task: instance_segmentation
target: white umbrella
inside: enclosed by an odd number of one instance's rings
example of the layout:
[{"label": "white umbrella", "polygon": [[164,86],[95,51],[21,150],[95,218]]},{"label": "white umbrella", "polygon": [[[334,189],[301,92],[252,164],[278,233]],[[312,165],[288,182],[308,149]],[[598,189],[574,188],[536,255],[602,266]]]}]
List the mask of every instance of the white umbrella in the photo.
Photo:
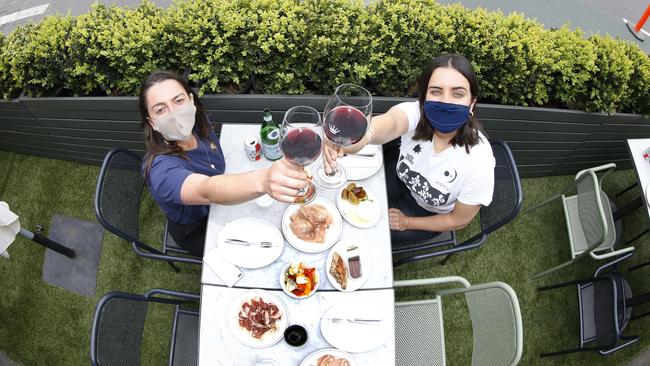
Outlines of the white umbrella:
[{"label": "white umbrella", "polygon": [[19,217],[9,209],[9,205],[5,201],[0,201],[0,255],[9,258],[8,254],[6,251],[9,245],[14,241],[17,234],[19,233],[23,236],[58,253],[66,256],[70,258],[75,258],[76,254],[73,250],[53,241],[48,238],[37,233],[34,233],[20,227]]},{"label": "white umbrella", "polygon": [[15,240],[16,235],[20,232],[20,224],[19,217],[9,209],[9,205],[5,201],[0,201],[0,255],[9,258],[9,255],[7,249],[11,243]]}]

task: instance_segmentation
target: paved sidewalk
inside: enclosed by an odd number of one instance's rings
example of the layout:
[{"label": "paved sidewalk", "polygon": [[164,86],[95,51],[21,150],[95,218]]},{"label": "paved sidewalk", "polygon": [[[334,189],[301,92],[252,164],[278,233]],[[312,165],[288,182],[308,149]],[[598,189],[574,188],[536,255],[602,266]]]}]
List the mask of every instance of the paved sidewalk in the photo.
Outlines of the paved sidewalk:
[{"label": "paved sidewalk", "polygon": [[[17,14],[19,18],[21,17],[19,12],[32,9],[39,14],[29,16],[2,24],[0,24],[0,33],[8,34],[19,25],[31,22],[37,22],[47,15],[59,13],[64,14],[70,13],[72,15],[77,15],[88,12],[92,4],[97,1],[107,5],[114,4],[121,6],[127,5],[133,7],[137,7],[141,2],[141,0],[0,0],[0,19],[5,16],[10,16]],[[166,7],[170,5],[173,0],[152,0],[153,4]],[[44,7],[47,5],[45,12],[39,13],[40,7]],[[31,13],[23,14],[23,16]],[[4,19],[6,21],[11,19]]]}]

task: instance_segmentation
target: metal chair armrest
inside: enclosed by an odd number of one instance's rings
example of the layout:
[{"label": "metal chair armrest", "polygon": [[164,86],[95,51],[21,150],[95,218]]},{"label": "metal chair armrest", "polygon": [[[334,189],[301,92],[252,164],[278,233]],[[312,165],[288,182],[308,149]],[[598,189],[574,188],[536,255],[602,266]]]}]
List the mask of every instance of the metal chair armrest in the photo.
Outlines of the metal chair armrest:
[{"label": "metal chair armrest", "polygon": [[470,283],[464,278],[459,276],[446,276],[448,277],[430,278],[408,280],[404,280],[394,281],[393,286],[396,287],[405,287],[422,286],[444,284],[455,283],[459,283],[465,287],[465,288],[470,287]]},{"label": "metal chair armrest", "polygon": [[616,168],[616,164],[614,163],[609,163],[603,165],[587,169],[582,170],[577,173],[575,177],[576,180],[583,174],[588,171],[593,171],[594,173],[605,170],[612,170]]},{"label": "metal chair armrest", "polygon": [[173,297],[181,298],[187,300],[200,300],[200,295],[196,294],[177,291],[165,289],[155,288],[148,291],[144,296],[148,298],[158,295],[163,295]]},{"label": "metal chair armrest", "polygon": [[203,261],[200,259],[193,258],[179,257],[162,254],[147,252],[142,250],[136,243],[132,243],[132,247],[135,252],[139,255],[147,258],[170,262],[186,263],[202,265]]},{"label": "metal chair armrest", "polygon": [[486,240],[488,235],[482,232],[458,245],[454,246],[450,248],[437,251],[436,252],[404,257],[394,261],[393,266],[396,267],[415,261],[436,257],[443,256],[459,252],[476,248],[484,244]]},{"label": "metal chair armrest", "polygon": [[[622,252],[623,250],[622,255],[618,258],[614,260],[599,267],[595,272],[594,276],[598,276],[603,270],[620,262],[634,255],[634,247],[628,247],[630,248],[625,248],[621,250]],[[632,250],[627,250],[627,249],[631,249]],[[620,251],[615,251],[618,252]]]},{"label": "metal chair armrest", "polygon": [[616,250],[602,254],[597,254],[593,252],[593,251],[589,253],[591,257],[597,260],[607,259],[610,258],[618,256],[626,253],[633,252],[635,248],[633,247],[628,247],[617,250]]}]

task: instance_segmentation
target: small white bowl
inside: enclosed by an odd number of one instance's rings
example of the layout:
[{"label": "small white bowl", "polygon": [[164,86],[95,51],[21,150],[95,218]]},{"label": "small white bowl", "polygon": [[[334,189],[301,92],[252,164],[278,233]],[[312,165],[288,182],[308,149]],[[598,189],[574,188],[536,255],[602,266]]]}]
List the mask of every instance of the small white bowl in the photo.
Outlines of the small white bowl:
[{"label": "small white bowl", "polygon": [[315,268],[315,282],[310,293],[305,296],[298,296],[293,293],[287,289],[286,281],[287,277],[287,272],[289,268],[292,263],[289,263],[284,266],[283,267],[279,277],[280,283],[283,290],[286,294],[293,298],[300,299],[308,298],[314,294],[318,290],[320,283],[320,276],[317,267],[304,262],[293,262],[296,263],[303,263],[304,266],[308,268]]}]

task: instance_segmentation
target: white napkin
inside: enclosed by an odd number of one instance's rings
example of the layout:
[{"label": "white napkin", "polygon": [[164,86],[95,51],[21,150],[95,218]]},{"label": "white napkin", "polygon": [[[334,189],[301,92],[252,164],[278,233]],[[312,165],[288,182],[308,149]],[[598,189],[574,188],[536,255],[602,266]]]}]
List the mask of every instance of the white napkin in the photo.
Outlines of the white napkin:
[{"label": "white napkin", "polygon": [[354,154],[350,154],[343,157],[339,159],[339,163],[345,167],[343,168],[361,168],[372,167],[376,166],[377,162],[379,158],[379,153],[378,149],[380,145],[365,145],[361,150],[356,153],[359,154],[375,154],[374,157],[361,156],[357,156]]},{"label": "white napkin", "polygon": [[20,226],[19,217],[11,211],[10,212],[9,205],[5,202],[0,200],[0,255],[4,256],[8,258],[8,253],[5,253],[8,247],[15,239],[15,237],[20,230]]},{"label": "white napkin", "polygon": [[204,263],[208,265],[209,269],[213,271],[228,287],[234,286],[243,276],[243,272],[236,266],[225,259],[221,254],[217,248],[213,248],[203,259]]}]

